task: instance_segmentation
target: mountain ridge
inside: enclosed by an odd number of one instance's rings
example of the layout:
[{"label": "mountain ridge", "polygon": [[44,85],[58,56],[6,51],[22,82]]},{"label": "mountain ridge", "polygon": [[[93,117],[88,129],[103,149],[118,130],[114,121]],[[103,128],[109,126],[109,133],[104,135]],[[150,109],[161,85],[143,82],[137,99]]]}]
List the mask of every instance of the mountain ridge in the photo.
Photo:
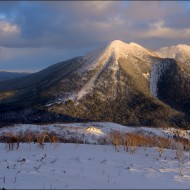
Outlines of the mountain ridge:
[{"label": "mountain ridge", "polygon": [[4,71],[0,71],[0,81],[10,80],[13,79],[23,77],[28,75],[32,73],[22,72],[12,72]]}]

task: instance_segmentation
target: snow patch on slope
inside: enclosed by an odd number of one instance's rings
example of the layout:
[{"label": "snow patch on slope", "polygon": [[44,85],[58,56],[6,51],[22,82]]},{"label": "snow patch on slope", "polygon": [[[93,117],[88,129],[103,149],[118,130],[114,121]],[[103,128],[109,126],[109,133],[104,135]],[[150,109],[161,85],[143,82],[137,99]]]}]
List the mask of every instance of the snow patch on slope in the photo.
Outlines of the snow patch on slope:
[{"label": "snow patch on slope", "polygon": [[79,68],[77,71],[77,72],[82,73],[86,71],[95,69],[100,62],[104,62],[107,57],[104,56],[106,56],[105,53],[105,48],[102,48],[91,52],[87,54],[83,57],[84,62],[83,67]]},{"label": "snow patch on slope", "polygon": [[147,79],[149,80],[150,78],[150,73],[143,73],[142,75]]},{"label": "snow patch on slope", "polygon": [[157,85],[160,78],[163,72],[169,67],[170,63],[171,62],[165,61],[164,63],[160,62],[156,62],[155,64],[151,65],[150,78],[150,91],[152,95],[152,96],[156,97],[158,96],[158,92]]},{"label": "snow patch on slope", "polygon": [[112,57],[108,57],[106,61],[100,70],[99,70],[97,74],[93,76],[87,84],[78,92],[76,100],[79,100],[84,96],[89,93],[90,93],[91,89],[92,91],[96,80],[101,73],[107,65],[109,62],[111,58]]}]

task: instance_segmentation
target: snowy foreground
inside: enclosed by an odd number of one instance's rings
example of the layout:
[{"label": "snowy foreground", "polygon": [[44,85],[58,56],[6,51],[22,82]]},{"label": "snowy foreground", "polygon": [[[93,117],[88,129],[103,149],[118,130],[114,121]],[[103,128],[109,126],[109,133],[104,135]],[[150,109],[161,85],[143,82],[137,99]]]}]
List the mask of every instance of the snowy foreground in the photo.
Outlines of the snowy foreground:
[{"label": "snowy foreground", "polygon": [[184,163],[181,170],[183,170],[184,176],[180,176],[180,164],[175,158],[175,150],[165,150],[161,158],[159,158],[158,153],[154,148],[138,148],[133,155],[125,151],[121,148],[120,152],[115,152],[111,145],[95,145],[73,144],[45,144],[44,149],[40,149],[36,144],[32,144],[31,151],[29,144],[21,144],[20,149],[7,152],[5,149],[5,144],[0,144],[0,186],[9,189],[35,189],[46,189],[83,188],[92,189],[119,188],[152,188],[156,189],[160,188],[181,189],[190,187],[190,163],[188,154],[184,152]]},{"label": "snowy foreground", "polygon": [[190,185],[190,151],[181,151],[180,161],[176,156],[177,150],[173,150],[165,149],[160,158],[158,148],[153,148],[135,147],[133,152],[126,152],[121,145],[117,152],[112,145],[98,145],[98,139],[105,137],[111,131],[116,130],[123,132],[138,132],[142,134],[156,135],[164,137],[171,137],[176,134],[185,138],[189,139],[190,131],[179,130],[172,128],[168,129],[140,127],[134,128],[111,123],[75,123],[73,124],[57,124],[37,126],[38,125],[16,125],[13,127],[0,128],[0,135],[10,132],[16,134],[28,131],[32,131],[37,133],[45,131],[52,132],[61,136],[71,138],[78,138],[89,144],[82,144],[46,143],[43,149],[36,143],[20,143],[19,149],[9,150],[5,144],[0,143],[0,188],[13,189],[107,189],[137,189],[157,189],[161,188],[168,189],[189,189]]}]

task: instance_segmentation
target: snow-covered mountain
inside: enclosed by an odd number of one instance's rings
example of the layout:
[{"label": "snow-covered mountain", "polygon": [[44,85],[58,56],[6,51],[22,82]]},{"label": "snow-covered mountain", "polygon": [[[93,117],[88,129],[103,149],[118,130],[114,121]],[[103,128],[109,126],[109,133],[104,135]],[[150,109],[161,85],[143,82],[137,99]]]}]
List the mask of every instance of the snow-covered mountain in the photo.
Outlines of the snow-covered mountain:
[{"label": "snow-covered mountain", "polygon": [[180,45],[162,48],[156,51],[160,57],[167,58],[173,58],[176,62],[168,68],[165,73],[162,73],[162,79],[160,80],[159,87],[159,97],[160,99],[176,109],[181,110],[185,112],[189,115],[190,111],[190,46],[182,44],[180,44]]},{"label": "snow-covered mountain", "polygon": [[[130,69],[133,70],[139,74],[141,74],[143,78],[147,80],[149,77],[149,72],[150,66],[154,62],[149,58],[156,56],[153,52],[151,52],[137,44],[133,43],[127,44],[118,40],[113,41],[106,47],[96,51],[88,54],[82,58],[82,66],[73,73],[73,78],[75,74],[82,80],[76,81],[78,86],[80,82],[82,86],[78,91],[75,87],[73,88],[71,87],[69,91],[67,90],[67,94],[58,92],[57,96],[60,97],[53,103],[62,103],[68,100],[78,101],[96,89],[100,89],[102,87],[107,88],[109,85],[110,93],[106,95],[106,96],[100,92],[103,100],[108,96],[113,99],[117,96],[116,90],[119,80],[118,78],[120,67],[119,59],[129,59],[129,67],[133,67]],[[67,81],[62,81],[66,86],[69,81],[65,80]],[[146,62],[145,64],[140,63],[139,60]],[[104,78],[106,74],[108,78]],[[87,76],[91,74],[91,77]]]},{"label": "snow-covered mountain", "polygon": [[166,58],[172,58],[185,64],[189,66],[190,66],[190,46],[185,44],[179,44],[179,45],[167,47],[164,47],[156,51],[161,57]]},{"label": "snow-covered mountain", "polygon": [[[187,118],[186,110],[182,107],[178,106],[164,96],[165,90],[169,94],[176,94],[176,87],[180,86],[178,79],[179,77],[186,89],[189,84],[187,79],[188,75],[181,64],[173,59],[163,58],[156,53],[145,48],[133,42],[128,44],[118,40],[114,40],[106,46],[84,56],[74,58],[70,60],[58,63],[50,67],[39,72],[23,78],[12,81],[0,82],[0,120],[2,123],[11,122],[45,122],[68,121],[108,121],[128,125],[137,125],[160,126],[166,125],[175,126],[179,126],[187,128],[189,124]],[[180,102],[180,91],[179,97],[176,101]],[[172,84],[174,85],[174,89],[171,88]]]}]

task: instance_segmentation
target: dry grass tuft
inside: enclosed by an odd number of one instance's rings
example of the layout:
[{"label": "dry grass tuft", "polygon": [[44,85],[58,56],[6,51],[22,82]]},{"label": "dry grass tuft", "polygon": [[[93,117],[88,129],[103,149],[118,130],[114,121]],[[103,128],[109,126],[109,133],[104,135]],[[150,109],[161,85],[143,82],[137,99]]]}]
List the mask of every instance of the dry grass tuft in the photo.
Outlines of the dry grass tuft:
[{"label": "dry grass tuft", "polygon": [[162,137],[156,136],[146,135],[138,133],[131,132],[129,133],[123,133],[116,131],[112,131],[108,136],[112,145],[113,145],[116,151],[119,151],[119,147],[122,146],[124,147],[124,150],[131,152],[129,153],[134,153],[137,147],[156,147],[159,153],[160,158],[161,157],[164,150],[165,149],[177,149],[176,145],[175,147],[175,142],[182,144],[183,150],[190,150],[190,142],[186,139],[178,138],[180,139],[175,139]]}]

